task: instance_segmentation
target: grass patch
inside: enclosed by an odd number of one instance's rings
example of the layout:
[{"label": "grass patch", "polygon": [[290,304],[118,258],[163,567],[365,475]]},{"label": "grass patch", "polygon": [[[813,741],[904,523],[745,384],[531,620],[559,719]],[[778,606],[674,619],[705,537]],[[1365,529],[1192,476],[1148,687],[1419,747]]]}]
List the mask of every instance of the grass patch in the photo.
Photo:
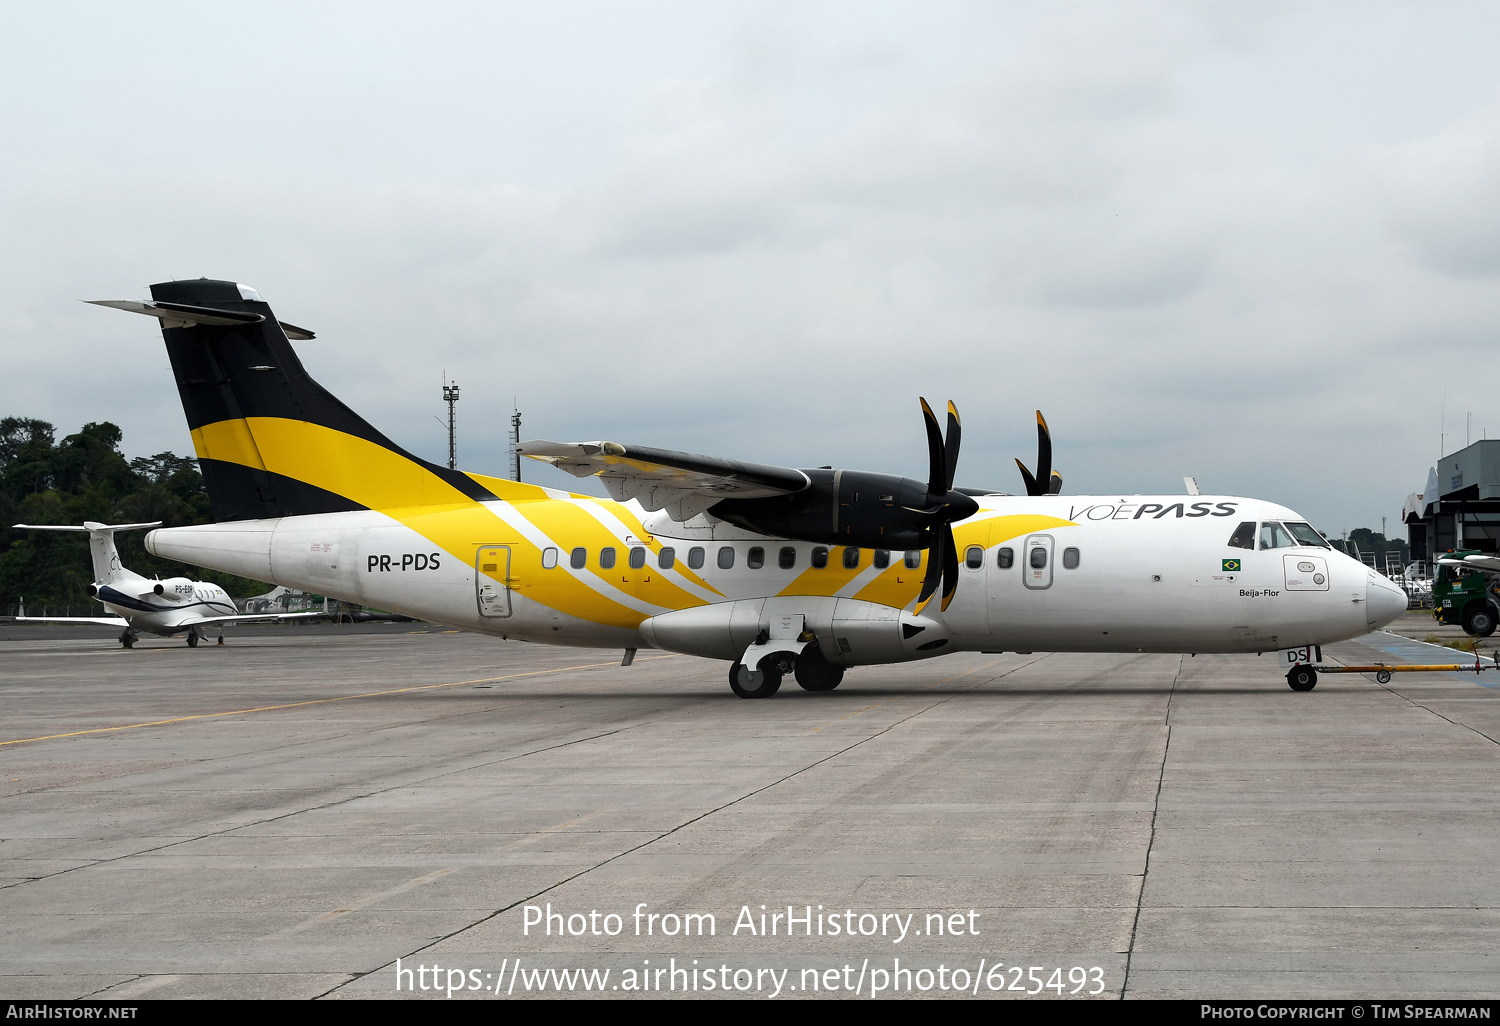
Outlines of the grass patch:
[{"label": "grass patch", "polygon": [[1429,637],[1424,639],[1425,643],[1447,647],[1468,653],[1474,653],[1481,639],[1475,638],[1447,638]]}]

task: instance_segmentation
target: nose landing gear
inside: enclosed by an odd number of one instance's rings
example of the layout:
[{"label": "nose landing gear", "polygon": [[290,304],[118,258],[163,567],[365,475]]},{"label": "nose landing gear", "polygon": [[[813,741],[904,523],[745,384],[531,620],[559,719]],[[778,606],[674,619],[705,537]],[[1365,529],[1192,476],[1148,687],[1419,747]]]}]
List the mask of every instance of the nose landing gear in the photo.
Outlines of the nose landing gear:
[{"label": "nose landing gear", "polygon": [[1317,681],[1317,674],[1313,667],[1306,665],[1299,665],[1293,667],[1287,674],[1287,681],[1290,688],[1295,691],[1304,692],[1313,690]]}]

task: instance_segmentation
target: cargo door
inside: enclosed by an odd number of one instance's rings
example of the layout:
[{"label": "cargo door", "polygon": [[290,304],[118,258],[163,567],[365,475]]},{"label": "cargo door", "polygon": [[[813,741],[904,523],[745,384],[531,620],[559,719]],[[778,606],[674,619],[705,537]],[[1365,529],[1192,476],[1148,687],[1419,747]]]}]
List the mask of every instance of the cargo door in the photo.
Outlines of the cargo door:
[{"label": "cargo door", "polygon": [[506,545],[489,545],[479,547],[476,558],[475,575],[479,615],[488,618],[506,618],[512,615],[511,593],[516,583],[511,576],[511,548]]}]

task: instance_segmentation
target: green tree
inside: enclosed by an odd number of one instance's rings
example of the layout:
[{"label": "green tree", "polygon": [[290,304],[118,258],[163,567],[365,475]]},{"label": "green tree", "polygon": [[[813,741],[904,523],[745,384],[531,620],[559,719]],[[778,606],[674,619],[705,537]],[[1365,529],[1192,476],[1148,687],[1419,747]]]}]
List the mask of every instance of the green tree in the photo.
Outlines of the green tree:
[{"label": "green tree", "polygon": [[[0,572],[0,610],[13,610],[24,595],[29,611],[74,606],[77,613],[91,602],[85,592],[94,575],[85,534],[16,531],[8,526],[17,523],[77,525],[87,520],[109,523],[160,522],[166,527],[206,523],[211,520],[208,496],[195,459],[166,452],[127,461],[120,448],[124,433],[110,422],[89,422],[79,431],[56,442],[54,425],[33,418],[7,417],[0,420]],[[158,558],[145,551],[142,532],[126,532],[116,538],[123,564],[144,576],[185,576],[218,583],[232,595],[244,597],[268,590],[265,583]]]}]

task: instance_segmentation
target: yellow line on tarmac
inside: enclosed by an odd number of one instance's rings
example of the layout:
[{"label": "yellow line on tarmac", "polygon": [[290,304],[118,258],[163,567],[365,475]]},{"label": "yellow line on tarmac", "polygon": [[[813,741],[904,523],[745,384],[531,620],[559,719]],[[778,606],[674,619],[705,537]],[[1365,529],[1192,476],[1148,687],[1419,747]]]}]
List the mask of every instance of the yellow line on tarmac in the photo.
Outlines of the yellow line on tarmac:
[{"label": "yellow line on tarmac", "polygon": [[[617,666],[617,662],[611,661],[505,675],[495,677],[418,686],[330,698],[179,717],[148,722],[93,729],[0,742],[0,747],[22,743],[158,726],[204,719],[271,711],[372,697],[376,697],[466,685],[472,685],[584,669]],[[672,654],[647,658],[648,660],[673,658]]]}]

